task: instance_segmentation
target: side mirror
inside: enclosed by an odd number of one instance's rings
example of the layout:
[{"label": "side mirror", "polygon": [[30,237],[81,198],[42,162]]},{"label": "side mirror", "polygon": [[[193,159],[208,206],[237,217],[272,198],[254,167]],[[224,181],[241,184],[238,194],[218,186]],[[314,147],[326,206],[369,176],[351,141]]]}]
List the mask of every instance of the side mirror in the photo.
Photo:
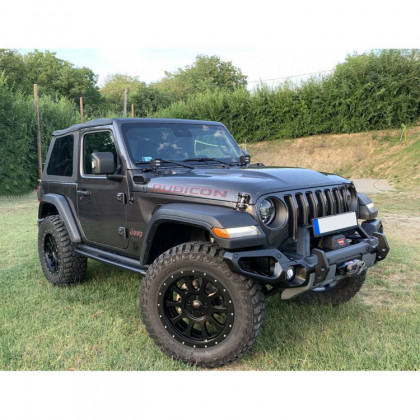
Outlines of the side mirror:
[{"label": "side mirror", "polygon": [[115,172],[114,156],[112,152],[96,152],[91,154],[92,164],[92,173],[96,175],[104,175],[111,174]]},{"label": "side mirror", "polygon": [[240,164],[243,165],[247,165],[249,164],[251,160],[251,156],[250,156],[249,152],[243,149],[242,150],[242,155],[240,157]]}]

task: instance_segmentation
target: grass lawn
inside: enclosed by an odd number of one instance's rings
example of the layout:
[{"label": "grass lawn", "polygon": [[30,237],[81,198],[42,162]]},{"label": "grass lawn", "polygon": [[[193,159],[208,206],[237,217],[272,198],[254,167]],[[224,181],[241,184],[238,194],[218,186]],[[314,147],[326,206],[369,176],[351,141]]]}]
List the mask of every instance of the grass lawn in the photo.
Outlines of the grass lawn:
[{"label": "grass lawn", "polygon": [[[161,353],[148,336],[141,321],[138,308],[138,294],[141,276],[89,260],[86,283],[68,288],[53,287],[43,277],[37,254],[37,202],[35,193],[22,198],[0,199],[0,370],[194,370],[195,368],[172,360]],[[391,251],[386,261],[371,270],[364,288],[352,301],[338,308],[324,307],[305,307],[273,297],[267,300],[266,320],[256,343],[244,358],[221,370],[420,370],[420,299],[419,198],[404,192],[374,196],[385,222]]]}]

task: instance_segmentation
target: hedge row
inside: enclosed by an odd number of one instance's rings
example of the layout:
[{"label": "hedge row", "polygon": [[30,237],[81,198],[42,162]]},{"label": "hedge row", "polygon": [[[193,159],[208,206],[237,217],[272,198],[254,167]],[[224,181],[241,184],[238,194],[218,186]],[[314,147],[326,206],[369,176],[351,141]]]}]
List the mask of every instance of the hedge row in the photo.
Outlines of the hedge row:
[{"label": "hedge row", "polygon": [[[36,124],[33,98],[12,91],[6,84],[4,75],[0,74],[0,195],[18,195],[23,194],[35,188],[38,179],[36,137]],[[61,99],[56,101],[49,97],[41,97],[39,101],[40,111],[42,149],[43,157],[45,158],[52,132],[56,129],[66,127],[78,121],[78,115],[75,105],[66,99]]]},{"label": "hedge row", "polygon": [[410,124],[420,116],[420,50],[384,50],[363,55],[348,57],[344,63],[337,66],[333,73],[323,78],[313,78],[298,85],[286,83],[274,89],[262,86],[251,92],[244,89],[232,92],[224,91],[215,91],[193,96],[184,102],[177,102],[153,115],[158,117],[204,119],[223,121],[239,142],[245,139],[252,141],[280,138],[292,138],[322,133],[346,133],[395,127],[399,127],[402,123]]}]

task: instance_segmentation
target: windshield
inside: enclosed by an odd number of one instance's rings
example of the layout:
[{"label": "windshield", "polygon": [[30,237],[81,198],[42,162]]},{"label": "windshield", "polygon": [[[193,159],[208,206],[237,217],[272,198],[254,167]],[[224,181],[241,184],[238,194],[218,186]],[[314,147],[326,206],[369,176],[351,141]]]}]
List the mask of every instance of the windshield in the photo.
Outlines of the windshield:
[{"label": "windshield", "polygon": [[228,163],[239,163],[239,159],[241,152],[238,146],[230,134],[224,126],[216,125],[177,123],[124,123],[121,127],[123,135],[129,151],[132,160],[138,164],[150,162],[153,158],[158,158],[177,161],[205,158],[216,159]]}]

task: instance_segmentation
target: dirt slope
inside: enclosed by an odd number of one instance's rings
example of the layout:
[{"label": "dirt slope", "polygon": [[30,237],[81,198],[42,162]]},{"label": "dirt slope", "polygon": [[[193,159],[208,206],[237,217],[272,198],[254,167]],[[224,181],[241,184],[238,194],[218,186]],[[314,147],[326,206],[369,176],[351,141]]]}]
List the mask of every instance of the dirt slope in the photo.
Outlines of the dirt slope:
[{"label": "dirt slope", "polygon": [[352,178],[373,178],[386,179],[396,186],[418,185],[420,180],[420,170],[419,166],[420,154],[420,125],[407,128],[407,141],[401,140],[402,130],[388,130],[349,134],[320,135],[290,140],[281,140],[267,141],[248,145],[247,149],[251,154],[253,162],[262,162],[268,166],[306,167],[320,171],[336,173]]}]

